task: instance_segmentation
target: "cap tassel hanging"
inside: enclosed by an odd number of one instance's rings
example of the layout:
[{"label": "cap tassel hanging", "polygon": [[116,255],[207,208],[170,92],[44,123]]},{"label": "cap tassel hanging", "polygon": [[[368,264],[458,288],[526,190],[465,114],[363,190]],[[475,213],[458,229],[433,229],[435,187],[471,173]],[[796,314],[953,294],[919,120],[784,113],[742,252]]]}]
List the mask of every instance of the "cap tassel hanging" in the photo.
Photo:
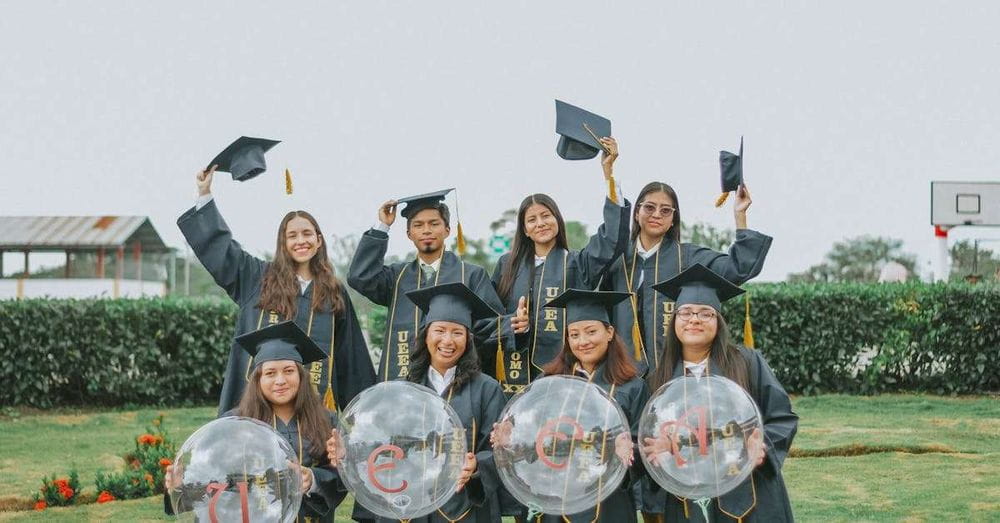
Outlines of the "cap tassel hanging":
[{"label": "cap tassel hanging", "polygon": [[613,203],[617,204],[619,203],[616,188],[616,184],[613,174],[607,178],[608,186],[608,197]]},{"label": "cap tassel hanging", "polygon": [[495,369],[497,379],[501,384],[506,382],[506,377],[504,357],[502,342],[502,325],[503,317],[498,317],[497,322],[497,345]]},{"label": "cap tassel hanging", "polygon": [[730,193],[729,192],[725,192],[721,194],[720,194],[715,203],[715,207],[718,208],[722,206],[726,202],[728,198]]},{"label": "cap tassel hanging", "polygon": [[745,317],[743,333],[743,343],[746,348],[755,348],[751,321],[750,316],[750,306],[749,293],[747,293],[745,297]]},{"label": "cap tassel hanging", "polygon": [[456,189],[455,194],[455,206],[457,226],[456,241],[456,251],[459,256],[464,256],[466,253],[467,247],[460,218],[457,191]]},{"label": "cap tassel hanging", "polygon": [[291,174],[290,170],[287,167],[284,172],[285,182],[285,191],[287,195],[291,195],[293,192],[293,186]]},{"label": "cap tassel hanging", "polygon": [[634,321],[632,328],[632,337],[634,348],[634,356],[636,361],[640,361],[642,356],[641,352],[642,350],[642,336],[639,327],[638,321]]},{"label": "cap tassel hanging", "polygon": [[[332,379],[334,368],[334,353],[336,329],[336,318],[333,316],[330,348],[328,358],[327,387],[323,399],[324,407],[331,412],[336,412],[337,407],[335,398],[332,392]],[[286,168],[286,177],[288,176],[288,172]],[[285,182],[290,184],[290,181]]]}]

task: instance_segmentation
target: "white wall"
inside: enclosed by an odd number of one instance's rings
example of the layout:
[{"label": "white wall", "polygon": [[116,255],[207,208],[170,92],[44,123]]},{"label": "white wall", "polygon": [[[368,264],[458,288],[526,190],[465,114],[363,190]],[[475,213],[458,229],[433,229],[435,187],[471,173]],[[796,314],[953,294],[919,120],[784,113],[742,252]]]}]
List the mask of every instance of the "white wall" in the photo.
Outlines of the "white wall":
[{"label": "white wall", "polygon": [[98,297],[113,298],[117,297],[126,298],[135,298],[144,296],[153,297],[166,296],[166,284],[162,282],[131,280],[125,279],[118,281],[116,290],[116,281],[112,279],[29,279],[24,280],[6,279],[0,279],[0,299],[27,298],[89,298]]}]

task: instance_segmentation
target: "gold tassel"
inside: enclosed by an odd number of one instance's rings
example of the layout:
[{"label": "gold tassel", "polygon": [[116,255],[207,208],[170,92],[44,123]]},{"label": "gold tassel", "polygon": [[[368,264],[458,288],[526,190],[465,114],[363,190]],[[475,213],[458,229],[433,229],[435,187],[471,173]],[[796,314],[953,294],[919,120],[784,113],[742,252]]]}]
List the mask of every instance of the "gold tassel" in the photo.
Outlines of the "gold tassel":
[{"label": "gold tassel", "polygon": [[326,409],[332,412],[336,412],[336,403],[331,387],[330,389],[329,385],[324,395],[323,402]]},{"label": "gold tassel", "polygon": [[461,222],[458,222],[457,227],[456,250],[460,257],[466,255],[466,243]]},{"label": "gold tassel", "polygon": [[608,186],[608,197],[613,203],[618,204],[618,198],[616,190],[615,181],[613,174],[607,178]]},{"label": "gold tassel", "polygon": [[632,337],[634,348],[634,356],[636,361],[641,361],[642,338],[642,334],[639,328],[638,321],[634,321],[632,328]]},{"label": "gold tassel", "polygon": [[745,316],[743,336],[743,340],[744,346],[751,349],[755,347],[750,316],[750,312],[749,293],[747,293],[745,297]]},{"label": "gold tassel", "polygon": [[729,194],[729,192],[725,192],[721,194],[720,194],[715,203],[715,207],[720,207],[727,201]]},{"label": "gold tassel", "polygon": [[497,379],[500,383],[504,383],[506,381],[504,356],[501,336],[502,332],[502,324],[503,318],[499,317],[497,320],[498,329],[498,335],[496,356],[495,369]]},{"label": "gold tassel", "polygon": [[286,194],[291,195],[293,192],[293,187],[291,175],[290,171],[287,167],[284,172],[285,180],[285,188]]}]

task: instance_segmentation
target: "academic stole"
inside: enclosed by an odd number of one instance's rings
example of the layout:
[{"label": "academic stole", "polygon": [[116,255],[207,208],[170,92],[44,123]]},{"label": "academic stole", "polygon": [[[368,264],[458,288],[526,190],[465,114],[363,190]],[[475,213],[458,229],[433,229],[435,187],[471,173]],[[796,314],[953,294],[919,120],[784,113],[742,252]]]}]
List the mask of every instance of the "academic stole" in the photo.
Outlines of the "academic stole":
[{"label": "academic stole", "polygon": [[[532,369],[536,369],[540,375],[544,362],[535,362],[536,350],[540,341],[544,347],[556,347],[555,356],[561,348],[565,326],[565,309],[544,308],[544,304],[565,291],[568,267],[568,250],[559,249],[562,253],[561,259],[557,253],[550,252],[544,262],[535,270],[541,270],[538,288],[534,289],[534,281],[529,282],[528,302],[528,310],[531,311],[531,301],[534,300],[535,308],[533,320],[530,324],[531,343],[526,347],[514,347],[504,353],[504,379],[502,384],[504,393],[522,393],[531,380]],[[552,278],[559,278],[556,286],[547,286],[546,275]],[[531,271],[526,271],[529,276]]]},{"label": "academic stole", "polygon": [[[648,310],[644,307],[645,303],[641,304],[643,316],[654,320],[657,314],[661,314],[661,321],[660,328],[651,327],[656,323],[652,321],[645,322],[645,330],[652,330],[652,340],[651,344],[654,364],[651,368],[656,369],[659,365],[659,336],[666,336],[671,321],[675,302],[668,300],[659,301],[659,293],[652,289],[652,285],[661,281],[659,274],[660,255],[664,253],[663,244],[657,251],[654,257],[654,271],[651,279],[646,275],[641,283],[635,281],[636,263],[641,257],[638,253],[638,244],[633,247],[631,265],[625,269],[626,285],[631,294],[630,299],[633,320],[632,329],[632,343],[636,362],[645,362],[648,367],[649,355],[646,349],[645,334],[640,328],[639,319],[639,306],[636,299],[636,284],[646,287],[648,292],[652,294],[652,307]],[[671,242],[676,246],[677,266],[675,276],[680,274],[683,269],[682,256],[682,247],[680,242]],[[644,292],[643,302],[648,300]],[[660,303],[663,309],[659,312]],[[623,256],[622,263],[626,263]]]},{"label": "academic stole", "polygon": [[[458,516],[453,518],[443,511],[443,507],[437,509],[438,514],[450,523],[455,523],[462,520],[471,513],[475,507],[471,506]],[[477,431],[477,419],[474,412],[472,418],[471,439],[471,443],[468,448],[468,452],[476,453]],[[454,381],[448,385],[448,393],[445,399],[447,404],[451,405],[455,389]],[[460,454],[455,454],[451,458],[457,462],[464,465],[465,456]],[[438,449],[444,449],[444,439],[447,435],[438,435]],[[424,385],[433,389],[429,382],[425,379]],[[440,474],[435,477],[435,483],[439,480],[441,476]],[[459,434],[452,434],[452,437],[457,437]],[[464,385],[469,387],[469,382]]]},{"label": "academic stole", "polygon": [[[412,269],[416,282],[416,289],[422,288],[422,275],[419,265],[420,260],[416,259],[399,273],[395,281],[392,301],[386,328],[386,339],[382,359],[382,368],[381,377],[383,381],[406,377],[408,372],[411,342],[411,338],[415,339],[420,329],[420,308],[413,304],[414,318],[413,329],[402,329],[394,332],[394,327],[400,284],[405,274]],[[447,253],[443,253],[440,266],[435,273],[433,286],[438,286],[441,274],[446,268],[445,263],[447,259]],[[460,282],[465,283],[465,262],[459,259],[460,269]],[[389,349],[395,345],[395,353],[391,353]],[[392,367],[395,375],[390,376],[390,368]],[[395,361],[395,365],[390,365],[391,361]]]},{"label": "academic stole", "polygon": [[[323,395],[323,402],[326,409],[333,412],[337,411],[337,406],[332,384],[334,368],[336,325],[336,319],[335,312],[331,311],[331,334],[327,362],[321,361],[312,362],[308,371],[310,380],[310,384],[314,392],[319,393],[319,386],[322,382],[323,367],[325,362],[327,369],[326,389]],[[268,326],[276,324],[282,321],[277,311],[269,310],[268,315]],[[310,313],[306,330],[306,335],[311,336],[314,314],[314,310],[310,308]],[[251,355],[246,372],[246,380],[250,382],[254,358]],[[257,324],[257,331],[262,328],[265,311],[261,310],[259,316]]]}]

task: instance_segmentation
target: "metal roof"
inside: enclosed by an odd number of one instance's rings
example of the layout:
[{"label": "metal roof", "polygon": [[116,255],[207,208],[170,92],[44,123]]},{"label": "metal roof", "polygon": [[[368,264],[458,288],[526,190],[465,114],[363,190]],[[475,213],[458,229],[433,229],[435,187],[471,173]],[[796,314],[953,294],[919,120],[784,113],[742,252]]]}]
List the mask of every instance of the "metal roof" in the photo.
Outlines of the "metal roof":
[{"label": "metal roof", "polygon": [[141,242],[143,251],[169,251],[147,216],[0,216],[0,250],[60,251],[65,250],[107,248],[116,248],[120,246],[130,246],[136,241]]}]

